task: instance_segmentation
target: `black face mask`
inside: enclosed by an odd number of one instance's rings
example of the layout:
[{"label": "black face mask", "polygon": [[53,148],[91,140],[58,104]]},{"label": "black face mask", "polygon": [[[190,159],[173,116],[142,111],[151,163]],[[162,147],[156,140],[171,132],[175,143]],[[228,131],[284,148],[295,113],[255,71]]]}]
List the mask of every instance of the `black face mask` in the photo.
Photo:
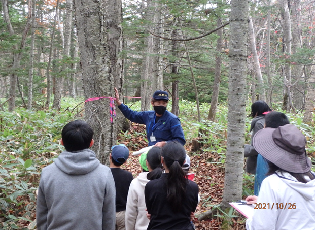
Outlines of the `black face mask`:
[{"label": "black face mask", "polygon": [[152,106],[154,107],[154,111],[159,115],[163,115],[166,110],[166,107],[164,106]]}]

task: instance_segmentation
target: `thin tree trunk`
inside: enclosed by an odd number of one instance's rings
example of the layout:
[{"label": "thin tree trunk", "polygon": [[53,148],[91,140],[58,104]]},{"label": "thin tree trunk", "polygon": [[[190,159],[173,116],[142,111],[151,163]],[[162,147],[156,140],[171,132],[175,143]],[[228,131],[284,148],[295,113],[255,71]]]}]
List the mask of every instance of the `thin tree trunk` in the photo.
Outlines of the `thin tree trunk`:
[{"label": "thin tree trunk", "polygon": [[270,14],[271,8],[271,0],[268,0],[268,4],[267,21],[267,35],[266,54],[266,68],[268,84],[269,87],[267,89],[266,101],[269,106],[272,106],[272,87],[273,83],[271,75],[271,70],[270,51],[270,28],[271,24],[270,19],[271,12]]},{"label": "thin tree trunk", "polygon": [[[160,39],[156,37],[151,34],[145,39],[146,44],[146,48],[144,56],[143,69],[142,77],[141,94],[141,110],[145,111],[150,109],[151,104],[151,100],[153,92],[157,89],[158,69],[158,54],[160,51]],[[157,28],[158,22],[159,24],[160,12],[157,6],[158,2],[154,0],[147,0],[146,20],[153,23],[147,27],[149,31],[159,32]]]},{"label": "thin tree trunk", "polygon": [[[290,13],[288,5],[288,0],[282,0],[281,4],[282,6],[283,21],[284,33],[284,46],[285,44],[284,50],[284,54],[287,55],[291,55],[291,44],[292,40],[291,27],[291,22]],[[291,67],[290,63],[286,63],[284,66],[284,79],[283,77],[284,85],[284,93],[283,110],[285,110],[288,112],[291,110],[292,106],[291,84]]]},{"label": "thin tree trunk", "polygon": [[198,92],[195,79],[192,67],[192,65],[188,49],[187,48],[186,43],[184,43],[189,65],[192,78],[193,82],[194,90],[195,90],[195,94],[197,109],[198,120],[199,122],[201,121],[200,114],[199,101]]},{"label": "thin tree trunk", "polygon": [[264,82],[261,71],[260,66],[259,58],[257,53],[256,46],[256,41],[254,27],[252,17],[249,17],[249,29],[250,45],[253,56],[254,68],[254,75],[255,75],[258,82],[258,90],[259,98],[257,99],[265,101],[266,96],[265,98]]},{"label": "thin tree trunk", "polygon": [[36,0],[32,0],[32,17],[31,22],[32,26],[31,31],[31,35],[30,54],[29,72],[28,85],[28,102],[27,107],[30,111],[32,109],[33,93],[33,83],[34,65],[33,67],[34,59],[34,49],[35,31],[35,22],[36,4]]},{"label": "thin tree trunk", "polygon": [[[306,92],[305,91],[305,82],[303,78],[302,80],[303,72],[303,66],[301,65],[292,65],[292,79],[295,83],[296,82],[292,88],[292,99],[294,107],[295,108],[299,110],[303,109],[305,104],[304,100]],[[295,54],[302,46],[302,39],[301,16],[301,1],[299,0],[294,0],[291,5],[292,25],[292,54]]]},{"label": "thin tree trunk", "polygon": [[[10,82],[9,103],[9,111],[14,111],[15,109],[15,102],[17,83],[17,79],[18,77],[16,73],[15,73],[19,67],[22,56],[22,50],[25,46],[25,42],[26,40],[27,34],[31,26],[31,19],[32,17],[31,10],[29,10],[28,19],[22,34],[20,45],[15,45],[14,48],[15,51],[13,55],[12,73],[10,77]],[[8,8],[8,4],[7,0],[2,0],[2,6],[3,10],[4,20],[7,25],[10,34],[12,37],[15,33],[12,26],[9,14]],[[31,9],[31,5],[27,6]],[[30,0],[29,4],[32,4]]]},{"label": "thin tree trunk", "polygon": [[[221,78],[221,70],[222,60],[221,55],[223,36],[223,29],[221,29],[217,31],[218,38],[217,40],[216,53],[216,57],[215,76],[213,86],[213,91],[211,100],[211,104],[208,115],[208,119],[212,121],[214,121],[216,116],[216,112],[217,108],[219,93]],[[218,27],[221,26],[221,20],[219,17],[217,20],[217,25]]]},{"label": "thin tree trunk", "polygon": [[[71,0],[67,0],[66,3],[66,17],[63,30],[64,32],[62,37],[64,37],[63,40],[64,47],[63,48],[63,58],[68,58],[70,54],[70,49],[72,25],[72,21],[73,1]],[[56,80],[55,91],[53,103],[53,108],[57,110],[60,110],[60,104],[62,92],[63,87],[64,89],[64,85],[63,83],[65,78],[63,77],[65,73],[66,80],[68,78],[66,72],[67,72],[68,64],[64,63],[63,62],[62,68],[61,70],[63,74],[62,75],[57,77]]]},{"label": "thin tree trunk", "polygon": [[[178,41],[174,40],[172,42],[172,54],[173,58],[171,66],[171,70],[172,86],[172,108],[171,112],[177,116],[179,115],[179,101],[178,96],[179,98],[178,78],[179,64],[177,59],[178,55]],[[172,34],[172,38],[175,39],[178,37],[178,33],[177,29],[173,29]],[[173,20],[176,21],[176,19]]]},{"label": "thin tree trunk", "polygon": [[224,188],[222,204],[223,207],[229,207],[229,202],[241,199],[242,195],[242,188],[244,156],[243,150],[244,152],[245,133],[246,103],[247,99],[246,86],[247,60],[247,48],[248,22],[249,2],[245,0],[236,0],[231,1],[230,24],[230,31],[231,31],[229,47],[230,71],[229,76],[228,101],[227,151],[226,154]]},{"label": "thin tree trunk", "polygon": [[55,12],[54,22],[51,35],[50,43],[50,47],[48,61],[46,74],[47,76],[47,93],[46,108],[49,108],[50,103],[51,99],[53,85],[52,84],[52,78],[50,75],[50,70],[52,59],[53,43],[55,32],[56,23],[57,19],[59,4],[59,0],[57,0]]},{"label": "thin tree trunk", "polygon": [[[74,73],[71,74],[70,87],[70,92],[71,97],[75,98],[77,94],[76,89],[76,82],[78,71],[78,65],[76,61],[73,65],[73,67]],[[77,59],[79,56],[79,46],[77,40],[74,43],[74,59]]]}]

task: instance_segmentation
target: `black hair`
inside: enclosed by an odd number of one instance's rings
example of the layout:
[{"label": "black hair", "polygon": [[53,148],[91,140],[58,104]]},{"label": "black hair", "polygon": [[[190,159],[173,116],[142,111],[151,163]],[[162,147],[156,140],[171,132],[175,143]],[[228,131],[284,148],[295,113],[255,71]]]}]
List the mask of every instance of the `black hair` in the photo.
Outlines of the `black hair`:
[{"label": "black hair", "polygon": [[[306,183],[309,181],[305,178],[306,176],[310,178],[310,180],[314,180],[315,178],[314,174],[311,173],[311,171],[304,173],[296,173],[288,172],[289,173],[294,177],[300,182],[302,183]],[[266,175],[268,176],[273,174],[278,170],[285,172],[287,172],[288,171],[283,170],[277,166],[273,163],[267,160],[268,166],[269,166],[269,170],[267,174]]]},{"label": "black hair", "polygon": [[123,163],[121,163],[117,161],[112,157],[112,159],[111,157],[113,164],[118,167],[119,167],[124,164],[126,160],[123,158],[118,158],[118,160],[122,162],[123,160]]},{"label": "black hair", "polygon": [[85,121],[81,120],[77,120],[70,122],[63,127],[62,132],[62,138],[63,144],[66,150],[70,152],[73,152],[82,150],[90,147],[90,144],[92,140],[93,136],[93,131],[91,127]]},{"label": "black hair", "polygon": [[152,171],[147,174],[147,178],[148,180],[159,179],[162,174],[161,154],[162,148],[158,147],[154,147],[150,149],[147,154],[147,159],[146,159],[152,170]]},{"label": "black hair", "polygon": [[272,111],[271,109],[266,102],[259,100],[255,102],[254,102],[251,107],[251,112],[250,116],[254,118],[255,116],[259,116],[264,114],[263,113],[268,111]]},{"label": "black hair", "polygon": [[167,201],[169,202],[170,206],[174,212],[179,212],[181,209],[185,198],[187,181],[186,174],[183,170],[182,167],[184,163],[186,156],[186,152],[184,147],[179,142],[173,141],[169,141],[162,149],[162,155],[164,159],[165,166],[167,167],[169,171],[167,179],[166,187],[167,193]]},{"label": "black hair", "polygon": [[272,111],[265,115],[265,127],[276,128],[280,127],[278,126],[283,126],[287,124],[290,124],[290,122],[288,118],[285,114],[281,112]]}]

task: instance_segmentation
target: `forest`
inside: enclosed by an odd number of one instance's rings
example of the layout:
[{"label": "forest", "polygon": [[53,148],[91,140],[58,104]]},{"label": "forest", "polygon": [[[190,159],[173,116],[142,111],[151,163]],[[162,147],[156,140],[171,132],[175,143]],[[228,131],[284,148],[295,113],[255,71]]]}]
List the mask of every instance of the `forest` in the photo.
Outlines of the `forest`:
[{"label": "forest", "polygon": [[[108,165],[111,146],[124,142],[131,152],[147,146],[148,142],[144,126],[127,121],[115,104],[115,87],[126,106],[137,111],[152,110],[151,100],[154,90],[168,91],[170,100],[167,109],[180,118],[186,140],[185,148],[191,159],[191,170],[199,187],[201,200],[196,211],[194,223],[197,229],[245,229],[246,219],[232,209],[227,203],[242,199],[254,193],[254,175],[245,173],[244,144],[250,144],[251,104],[258,100],[264,100],[273,110],[285,113],[291,122],[302,131],[307,141],[306,151],[312,162],[312,169],[315,170],[314,116],[315,80],[314,68],[315,42],[315,27],[314,2],[306,0],[269,0],[255,1],[233,0],[229,1],[213,0],[51,0],[1,0],[0,35],[0,223],[0,229],[36,229],[36,193],[42,168],[52,163],[64,149],[59,143],[62,127],[71,120],[81,119],[87,121],[95,132],[93,150],[102,164]],[[131,157],[124,167],[136,176],[140,171],[137,158]]]}]

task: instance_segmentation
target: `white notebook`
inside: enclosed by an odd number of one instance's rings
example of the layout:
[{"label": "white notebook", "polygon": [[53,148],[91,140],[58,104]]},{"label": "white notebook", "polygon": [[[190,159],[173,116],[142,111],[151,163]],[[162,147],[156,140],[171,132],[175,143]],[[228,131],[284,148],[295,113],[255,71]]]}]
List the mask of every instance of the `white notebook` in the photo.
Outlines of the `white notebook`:
[{"label": "white notebook", "polygon": [[245,202],[235,202],[229,203],[230,205],[240,213],[247,218],[251,218],[253,216],[254,210],[254,205],[250,205],[246,204],[246,200]]}]

